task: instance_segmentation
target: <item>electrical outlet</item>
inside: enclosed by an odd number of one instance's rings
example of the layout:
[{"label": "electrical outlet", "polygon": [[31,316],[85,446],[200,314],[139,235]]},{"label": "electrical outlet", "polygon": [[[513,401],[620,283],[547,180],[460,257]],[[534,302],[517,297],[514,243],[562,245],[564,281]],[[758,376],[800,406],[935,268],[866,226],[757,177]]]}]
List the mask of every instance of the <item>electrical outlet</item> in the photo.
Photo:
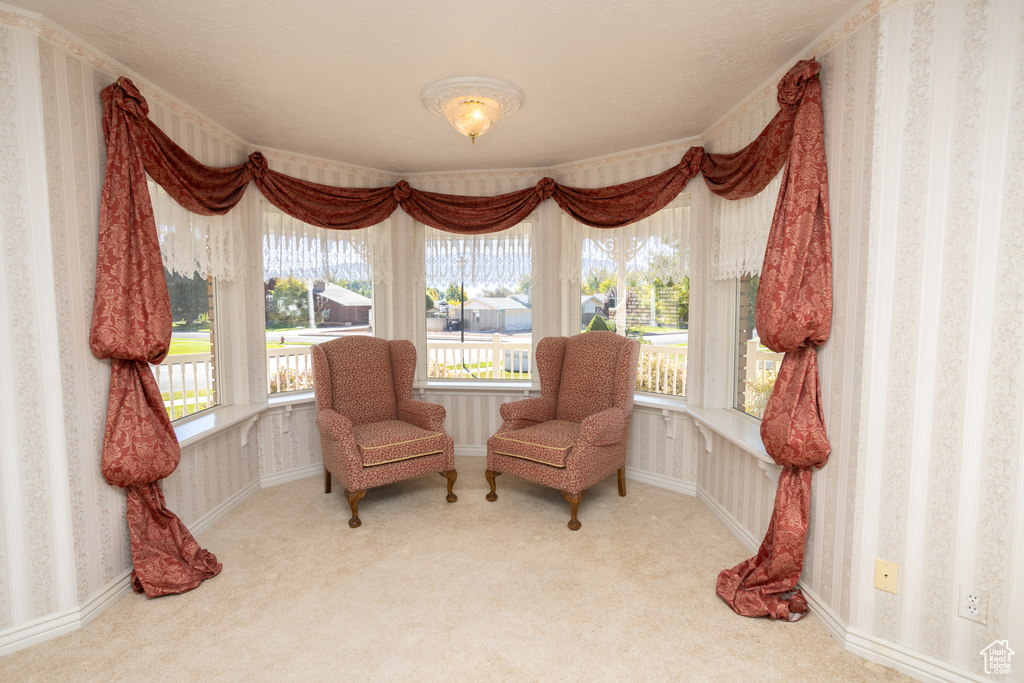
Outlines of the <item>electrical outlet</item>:
[{"label": "electrical outlet", "polygon": [[981,591],[964,584],[960,584],[958,598],[958,616],[959,616],[983,625],[987,623],[987,596]]},{"label": "electrical outlet", "polygon": [[897,593],[898,577],[898,565],[892,562],[888,562],[880,559],[876,559],[875,578],[874,587],[892,593]]}]

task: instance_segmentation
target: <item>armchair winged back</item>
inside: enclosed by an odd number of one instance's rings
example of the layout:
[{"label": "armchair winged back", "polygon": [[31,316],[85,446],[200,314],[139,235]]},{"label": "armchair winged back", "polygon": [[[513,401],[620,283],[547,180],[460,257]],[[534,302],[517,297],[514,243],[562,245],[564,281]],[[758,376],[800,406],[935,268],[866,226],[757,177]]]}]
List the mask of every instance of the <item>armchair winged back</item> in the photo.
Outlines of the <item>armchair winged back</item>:
[{"label": "armchair winged back", "polygon": [[365,336],[354,336],[335,339],[312,347],[315,395],[325,473],[325,493],[331,493],[331,475],[342,481],[353,514],[348,524],[354,528],[359,526],[358,503],[368,489],[437,471],[448,479],[448,502],[458,500],[452,490],[456,477],[453,442],[444,429],[445,409],[439,405],[412,399],[412,386],[416,363],[416,350],[411,342],[404,340],[389,341]]},{"label": "armchair winged back", "polygon": [[536,355],[541,384],[541,396],[501,405],[502,427],[488,441],[486,475],[492,491],[486,496],[489,501],[496,501],[495,477],[503,472],[560,490],[571,509],[570,529],[578,530],[581,525],[577,518],[578,506],[588,488],[618,470],[619,495],[626,496],[624,472],[640,344],[615,333],[600,331],[565,337],[548,337],[539,342]]}]

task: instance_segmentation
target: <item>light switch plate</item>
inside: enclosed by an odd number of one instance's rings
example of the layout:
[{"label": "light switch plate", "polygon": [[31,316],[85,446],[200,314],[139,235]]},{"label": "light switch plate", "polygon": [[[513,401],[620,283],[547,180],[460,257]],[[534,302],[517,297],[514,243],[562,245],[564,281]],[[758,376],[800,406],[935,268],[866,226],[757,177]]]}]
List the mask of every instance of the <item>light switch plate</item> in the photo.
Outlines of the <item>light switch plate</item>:
[{"label": "light switch plate", "polygon": [[898,565],[892,562],[876,559],[874,587],[892,593],[897,593],[898,577]]}]

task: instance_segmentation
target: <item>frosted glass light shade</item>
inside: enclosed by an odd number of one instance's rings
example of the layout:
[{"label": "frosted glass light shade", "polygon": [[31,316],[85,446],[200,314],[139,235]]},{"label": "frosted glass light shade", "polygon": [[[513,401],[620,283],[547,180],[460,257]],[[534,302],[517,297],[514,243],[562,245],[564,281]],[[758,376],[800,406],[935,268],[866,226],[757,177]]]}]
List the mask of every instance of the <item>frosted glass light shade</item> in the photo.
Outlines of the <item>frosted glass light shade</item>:
[{"label": "frosted glass light shade", "polygon": [[453,127],[460,133],[469,137],[474,143],[476,137],[485,133],[494,125],[500,117],[500,108],[494,100],[485,97],[473,98],[459,97],[451,100],[445,105],[444,114]]},{"label": "frosted glass light shade", "polygon": [[434,114],[445,117],[458,132],[469,137],[472,141],[492,128],[499,118],[508,117],[517,111],[524,103],[523,93],[518,87],[508,82],[482,77],[459,77],[437,81],[425,87],[421,94],[424,106]]}]

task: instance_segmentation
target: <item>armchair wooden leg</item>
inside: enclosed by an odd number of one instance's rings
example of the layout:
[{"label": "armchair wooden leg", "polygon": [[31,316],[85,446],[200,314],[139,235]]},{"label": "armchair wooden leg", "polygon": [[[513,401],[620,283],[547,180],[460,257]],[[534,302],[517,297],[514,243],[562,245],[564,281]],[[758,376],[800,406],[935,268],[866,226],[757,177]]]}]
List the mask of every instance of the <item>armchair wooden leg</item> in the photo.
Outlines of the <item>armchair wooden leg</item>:
[{"label": "armchair wooden leg", "polygon": [[353,517],[349,521],[349,526],[352,528],[356,528],[361,525],[361,521],[358,516],[358,501],[363,498],[366,492],[366,489],[353,492],[346,489],[345,493],[351,508]]},{"label": "armchair wooden leg", "polygon": [[575,531],[581,529],[581,524],[577,518],[577,514],[580,501],[584,498],[586,492],[585,490],[575,494],[571,494],[564,491],[561,492],[563,499],[570,503],[571,519],[568,524],[568,528]]},{"label": "armchair wooden leg", "polygon": [[623,467],[618,470],[618,491],[620,496],[622,497],[626,496],[625,473],[625,467]]},{"label": "armchair wooden leg", "polygon": [[325,493],[331,493],[331,474],[325,467],[324,472],[324,489]]},{"label": "armchair wooden leg", "polygon": [[497,500],[495,478],[501,474],[500,472],[495,472],[489,469],[485,469],[485,475],[490,486],[490,492],[486,496],[486,500],[493,502]]},{"label": "armchair wooden leg", "polygon": [[453,486],[457,479],[457,471],[454,469],[440,472],[441,475],[447,478],[447,494],[446,498],[447,502],[452,503],[458,500],[457,495],[453,493]]}]

